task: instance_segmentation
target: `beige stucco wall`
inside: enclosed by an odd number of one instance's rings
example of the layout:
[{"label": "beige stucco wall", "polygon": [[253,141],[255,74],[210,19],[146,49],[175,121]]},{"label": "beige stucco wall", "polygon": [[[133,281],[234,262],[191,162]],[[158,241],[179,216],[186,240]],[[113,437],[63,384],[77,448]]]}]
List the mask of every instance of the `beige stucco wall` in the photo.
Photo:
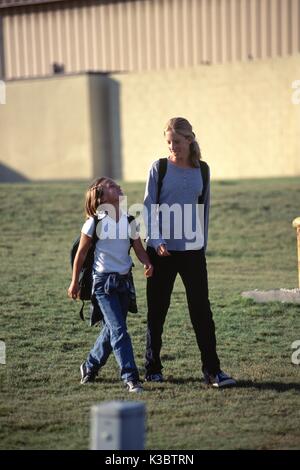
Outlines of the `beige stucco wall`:
[{"label": "beige stucco wall", "polygon": [[181,116],[188,118],[193,125],[204,157],[211,167],[212,178],[216,179],[300,175],[300,104],[296,105],[292,103],[292,82],[300,78],[300,55],[292,57],[245,63],[204,66],[188,69],[164,72],[154,72],[120,75],[114,77],[120,84],[121,131],[124,179],[129,181],[144,180],[152,160],[165,155],[167,150],[163,138],[163,126],[170,117]]},{"label": "beige stucco wall", "polygon": [[130,181],[145,180],[152,161],[167,154],[163,133],[164,124],[172,116],[183,116],[189,119],[193,125],[205,160],[210,164],[212,178],[217,179],[300,175],[300,104],[292,104],[292,82],[300,79],[300,56],[286,58],[274,59],[238,64],[203,66],[175,71],[117,74],[109,77],[101,74],[87,74],[10,82],[6,83],[6,105],[0,105],[0,181],[4,179],[1,174],[5,168],[29,179],[88,179],[104,174]]},{"label": "beige stucco wall", "polygon": [[10,82],[6,83],[6,104],[0,106],[0,139],[1,143],[0,158],[0,171],[9,170],[29,179],[79,179],[92,178],[94,174],[105,173],[108,161],[107,152],[107,132],[105,128],[107,105],[104,99],[107,93],[107,77],[89,75],[65,76],[48,79],[39,79]]}]

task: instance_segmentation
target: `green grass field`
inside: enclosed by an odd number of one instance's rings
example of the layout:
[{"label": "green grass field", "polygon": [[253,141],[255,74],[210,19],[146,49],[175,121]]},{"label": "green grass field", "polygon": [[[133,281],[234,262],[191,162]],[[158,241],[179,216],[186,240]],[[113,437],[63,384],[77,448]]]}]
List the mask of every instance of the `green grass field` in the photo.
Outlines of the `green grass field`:
[{"label": "green grass field", "polygon": [[[201,380],[199,354],[188,316],[182,281],[177,280],[164,332],[162,356],[166,380],[164,384],[146,384],[144,395],[131,397],[123,388],[113,355],[94,384],[80,386],[79,368],[99,332],[78,318],[79,304],[67,298],[66,291],[70,281],[69,249],[83,222],[83,199],[86,183],[2,184],[0,188],[1,208],[1,319],[0,340],[6,341],[7,365],[0,365],[0,449],[87,449],[89,445],[89,411],[92,404],[108,400],[142,400],[147,407],[147,449],[296,449],[300,447],[300,367],[291,363],[291,344],[300,338],[300,306],[275,303],[261,305],[240,297],[242,290],[297,287],[296,233],[291,224],[293,218],[300,216],[300,178],[214,182],[212,186],[212,201],[207,259],[209,275],[210,296],[216,327],[219,354],[223,368],[238,380],[238,386],[232,389],[216,390],[206,388]],[[128,322],[138,365],[142,376],[146,322],[145,281],[142,268],[137,261],[134,272],[138,296],[139,314],[129,314]],[[130,203],[142,201],[144,184],[123,184]]]}]

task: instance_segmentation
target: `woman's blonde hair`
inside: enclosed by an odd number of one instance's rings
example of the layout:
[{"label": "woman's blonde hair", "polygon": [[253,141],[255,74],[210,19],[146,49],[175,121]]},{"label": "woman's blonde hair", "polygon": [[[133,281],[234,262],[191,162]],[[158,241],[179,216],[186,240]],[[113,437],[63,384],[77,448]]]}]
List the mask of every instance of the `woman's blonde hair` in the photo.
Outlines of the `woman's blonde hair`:
[{"label": "woman's blonde hair", "polygon": [[89,187],[86,193],[85,200],[85,214],[87,218],[95,216],[97,212],[97,209],[102,202],[103,190],[104,183],[105,183],[110,179],[107,177],[101,177],[94,180]]},{"label": "woman's blonde hair", "polygon": [[192,166],[195,167],[199,167],[199,161],[201,158],[201,153],[199,145],[195,138],[195,134],[193,131],[192,126],[187,119],[180,117],[176,117],[170,119],[167,123],[164,130],[164,136],[170,131],[181,135],[187,138],[191,138],[189,159]]}]

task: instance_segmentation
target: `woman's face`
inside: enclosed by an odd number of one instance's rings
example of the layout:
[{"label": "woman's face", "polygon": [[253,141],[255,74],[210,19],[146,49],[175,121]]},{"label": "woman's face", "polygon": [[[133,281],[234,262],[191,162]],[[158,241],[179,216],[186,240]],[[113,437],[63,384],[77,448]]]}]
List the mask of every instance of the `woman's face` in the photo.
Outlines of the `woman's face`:
[{"label": "woman's face", "polygon": [[190,150],[190,145],[191,139],[180,134],[178,134],[172,131],[166,131],[165,136],[166,140],[171,157],[172,156],[175,158],[185,158],[189,156]]}]

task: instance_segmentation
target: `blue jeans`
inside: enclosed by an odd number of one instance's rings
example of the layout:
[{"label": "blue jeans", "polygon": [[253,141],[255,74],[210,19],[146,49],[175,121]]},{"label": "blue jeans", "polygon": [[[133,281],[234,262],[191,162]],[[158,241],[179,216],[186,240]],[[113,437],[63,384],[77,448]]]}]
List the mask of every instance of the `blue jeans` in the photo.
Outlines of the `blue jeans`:
[{"label": "blue jeans", "polygon": [[93,273],[93,292],[101,310],[103,315],[103,327],[94,345],[87,358],[86,364],[87,368],[95,371],[104,366],[112,350],[120,368],[122,381],[138,380],[139,376],[135,362],[131,340],[127,330],[126,320],[128,311],[129,299],[129,295],[128,288],[125,281],[127,276],[122,276],[115,273]]}]

